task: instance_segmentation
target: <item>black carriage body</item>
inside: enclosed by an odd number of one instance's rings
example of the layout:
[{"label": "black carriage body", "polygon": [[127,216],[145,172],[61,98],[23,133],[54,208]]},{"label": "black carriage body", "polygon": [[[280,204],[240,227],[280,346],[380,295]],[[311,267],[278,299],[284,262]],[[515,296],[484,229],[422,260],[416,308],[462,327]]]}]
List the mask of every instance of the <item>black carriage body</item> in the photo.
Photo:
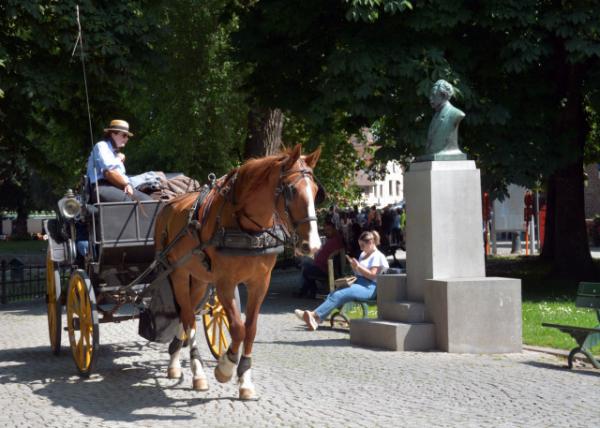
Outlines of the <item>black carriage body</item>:
[{"label": "black carriage body", "polygon": [[133,201],[131,202],[101,202],[93,205],[95,213],[87,224],[90,229],[90,240],[93,244],[94,260],[98,265],[98,273],[108,268],[123,268],[133,266],[147,266],[154,260],[154,232],[155,222],[162,203],[158,201]]},{"label": "black carriage body", "polygon": [[[85,184],[84,192],[76,198],[71,191],[67,192],[72,201],[69,212],[59,205],[56,218],[46,222],[44,226],[48,236],[47,269],[53,273],[47,276],[47,289],[48,321],[51,347],[54,354],[60,353],[62,325],[62,306],[66,307],[69,338],[74,361],[80,375],[87,376],[92,372],[99,344],[99,324],[139,319],[138,333],[150,341],[168,342],[178,331],[179,315],[168,276],[169,271],[160,260],[163,255],[156,256],[154,241],[155,224],[164,201],[139,201],[88,203],[89,199]],[[197,315],[201,320],[212,356],[219,358],[228,348],[230,339],[229,328],[225,312],[216,295],[215,289],[211,285],[196,310]],[[60,266],[70,268],[71,273],[68,281],[60,281]],[[86,257],[77,254],[77,247],[84,248],[87,243]],[[236,289],[236,302],[241,311],[239,296]],[[81,328],[82,323],[89,322],[86,328]]]}]

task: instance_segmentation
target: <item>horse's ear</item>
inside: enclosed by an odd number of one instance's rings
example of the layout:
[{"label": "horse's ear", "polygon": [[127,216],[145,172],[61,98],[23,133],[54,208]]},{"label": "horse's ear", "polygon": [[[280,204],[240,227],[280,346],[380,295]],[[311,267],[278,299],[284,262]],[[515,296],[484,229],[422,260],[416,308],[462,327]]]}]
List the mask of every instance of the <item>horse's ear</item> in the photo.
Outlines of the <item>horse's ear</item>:
[{"label": "horse's ear", "polygon": [[284,162],[284,169],[288,169],[289,168],[300,158],[301,152],[301,144],[297,144],[291,151],[288,157]]},{"label": "horse's ear", "polygon": [[305,156],[304,159],[306,163],[310,168],[314,169],[320,157],[321,151],[321,147],[318,147],[315,151]]}]

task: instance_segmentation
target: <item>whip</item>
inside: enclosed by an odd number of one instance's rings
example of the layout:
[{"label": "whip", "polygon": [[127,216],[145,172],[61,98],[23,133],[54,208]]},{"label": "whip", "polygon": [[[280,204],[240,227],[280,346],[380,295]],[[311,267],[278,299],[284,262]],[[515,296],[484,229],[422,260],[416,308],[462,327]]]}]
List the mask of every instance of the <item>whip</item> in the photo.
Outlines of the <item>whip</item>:
[{"label": "whip", "polygon": [[[84,47],[81,22],[80,23],[79,5],[76,5],[76,18],[78,29],[77,38],[72,53],[71,58],[73,58],[78,45],[80,46],[80,58],[82,66],[86,102],[88,119],[89,133],[94,165],[94,173],[96,184],[98,181],[96,163],[96,157],[93,152],[94,144],[94,140],[89,99],[87,79],[84,54]],[[100,201],[98,186],[95,186],[96,196],[96,201]]]}]

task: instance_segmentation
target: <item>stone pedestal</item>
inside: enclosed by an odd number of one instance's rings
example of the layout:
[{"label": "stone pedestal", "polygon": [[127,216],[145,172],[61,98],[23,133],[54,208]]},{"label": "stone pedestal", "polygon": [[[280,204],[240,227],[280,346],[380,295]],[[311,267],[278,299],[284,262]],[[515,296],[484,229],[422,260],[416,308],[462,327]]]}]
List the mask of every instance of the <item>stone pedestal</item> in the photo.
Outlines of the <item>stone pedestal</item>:
[{"label": "stone pedestal", "polygon": [[409,300],[424,301],[424,283],[425,279],[481,277],[485,276],[481,197],[480,174],[473,161],[432,161],[411,164],[410,169],[405,175],[405,189],[407,216],[406,235],[407,257],[406,265],[408,281],[407,296]]},{"label": "stone pedestal", "polygon": [[377,301],[379,318],[377,320],[369,319],[352,320],[350,324],[350,339],[352,344],[362,346],[379,348],[396,351],[428,351],[435,348],[435,326],[429,322],[425,322],[425,307],[424,303],[406,301],[406,293],[407,283],[405,274],[393,274],[391,275],[379,275],[377,281]]},{"label": "stone pedestal", "polygon": [[378,280],[378,320],[352,320],[350,327],[351,343],[359,345],[402,351],[420,351],[436,349],[448,352],[465,353],[493,353],[520,352],[522,327],[520,279],[486,278],[483,239],[480,176],[474,161],[437,161],[413,163],[405,177],[405,187],[407,218],[406,234],[407,250],[407,275],[379,275]]},{"label": "stone pedestal", "polygon": [[490,277],[466,278],[425,281],[425,294],[426,318],[435,325],[436,346],[438,350],[455,353],[504,353],[521,352],[522,346],[521,285],[520,279]]}]

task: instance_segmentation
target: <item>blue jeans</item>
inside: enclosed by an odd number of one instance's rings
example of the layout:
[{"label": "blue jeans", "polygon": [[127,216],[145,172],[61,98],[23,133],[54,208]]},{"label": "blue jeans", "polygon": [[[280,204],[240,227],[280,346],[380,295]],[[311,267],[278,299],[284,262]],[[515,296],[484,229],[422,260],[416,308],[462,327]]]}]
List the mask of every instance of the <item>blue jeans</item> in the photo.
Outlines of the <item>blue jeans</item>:
[{"label": "blue jeans", "polygon": [[376,294],[376,283],[364,277],[359,276],[356,282],[349,287],[330,293],[324,302],[314,310],[315,312],[320,319],[324,320],[334,309],[339,308],[344,304],[351,301],[367,301],[375,298]]}]

